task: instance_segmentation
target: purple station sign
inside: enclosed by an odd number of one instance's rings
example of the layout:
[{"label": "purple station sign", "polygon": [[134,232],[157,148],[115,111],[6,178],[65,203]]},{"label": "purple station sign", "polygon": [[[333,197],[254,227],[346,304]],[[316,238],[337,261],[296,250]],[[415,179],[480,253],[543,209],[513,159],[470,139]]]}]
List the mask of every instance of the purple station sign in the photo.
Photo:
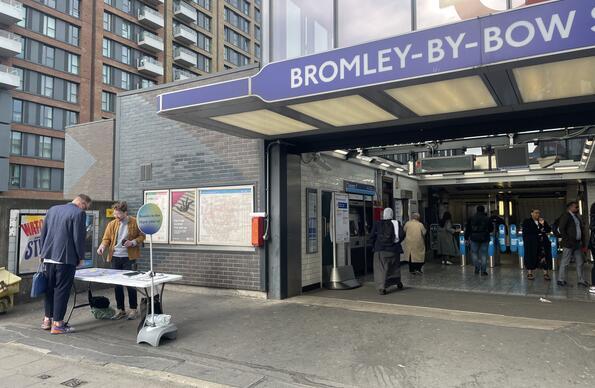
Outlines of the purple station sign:
[{"label": "purple station sign", "polygon": [[[377,41],[268,64],[250,79],[250,91],[242,96],[256,96],[267,102],[286,100],[381,84],[498,63],[586,48],[595,47],[595,0],[562,0],[519,9],[425,30],[417,31]],[[246,90],[246,83],[240,83],[242,92],[230,93],[230,85],[216,84],[184,91],[183,98],[176,98],[176,92],[161,96],[161,110],[184,107],[223,100],[228,97],[239,97]]]}]

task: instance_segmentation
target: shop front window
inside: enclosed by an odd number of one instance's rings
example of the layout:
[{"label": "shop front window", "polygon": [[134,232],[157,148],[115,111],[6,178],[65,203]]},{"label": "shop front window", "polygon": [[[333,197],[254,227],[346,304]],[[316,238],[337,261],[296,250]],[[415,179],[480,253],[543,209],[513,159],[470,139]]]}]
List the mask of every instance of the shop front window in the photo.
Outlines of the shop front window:
[{"label": "shop front window", "polygon": [[273,52],[273,60],[281,60],[326,51],[333,48],[333,0],[321,0],[317,1],[305,0],[279,0],[274,2],[272,10]]}]

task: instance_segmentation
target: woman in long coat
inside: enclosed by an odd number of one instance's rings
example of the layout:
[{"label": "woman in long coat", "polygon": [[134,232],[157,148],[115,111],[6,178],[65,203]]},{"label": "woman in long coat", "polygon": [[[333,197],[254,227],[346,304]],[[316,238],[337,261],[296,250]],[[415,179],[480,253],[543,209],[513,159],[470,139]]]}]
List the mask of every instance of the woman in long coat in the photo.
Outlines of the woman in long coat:
[{"label": "woman in long coat", "polygon": [[[402,228],[399,222],[392,219],[394,214],[392,208],[385,208],[383,212],[382,221],[375,222],[370,236],[373,242],[374,252],[374,259],[373,263],[374,275],[377,291],[381,295],[385,295],[391,287],[395,286],[399,289],[403,288],[400,272],[400,255],[403,251],[400,240],[403,235]],[[390,241],[384,241],[382,236],[384,225],[393,230]]]},{"label": "woman in long coat", "polygon": [[533,271],[540,267],[544,272],[544,279],[547,281],[551,280],[549,273],[551,269],[552,258],[551,249],[551,244],[548,235],[551,231],[551,228],[543,218],[541,218],[541,213],[539,209],[533,209],[531,213],[531,217],[525,220],[522,225],[524,248],[524,263],[528,272],[527,277],[530,281],[535,279]]},{"label": "woman in long coat", "polygon": [[459,251],[455,239],[455,235],[457,231],[452,225],[452,217],[449,212],[445,212],[439,223],[438,238],[437,240],[438,244],[437,254],[441,257],[442,264],[450,265],[453,263],[448,259],[454,258],[459,256]]},{"label": "woman in long coat", "polygon": [[426,229],[423,224],[419,221],[420,217],[419,213],[414,213],[411,220],[406,223],[403,228],[405,233],[404,246],[405,259],[409,261],[409,272],[415,274],[422,274],[422,268],[425,261],[425,252],[426,254],[425,239]]}]

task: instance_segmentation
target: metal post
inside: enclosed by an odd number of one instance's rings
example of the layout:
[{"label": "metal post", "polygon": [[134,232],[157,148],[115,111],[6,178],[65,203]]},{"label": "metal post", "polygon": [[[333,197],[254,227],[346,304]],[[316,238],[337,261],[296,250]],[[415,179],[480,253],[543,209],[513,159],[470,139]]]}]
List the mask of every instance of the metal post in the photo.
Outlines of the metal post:
[{"label": "metal post", "polygon": [[151,288],[151,326],[155,326],[154,315],[154,279],[153,264],[153,260],[152,239],[152,234],[149,235],[150,255],[150,266]]}]

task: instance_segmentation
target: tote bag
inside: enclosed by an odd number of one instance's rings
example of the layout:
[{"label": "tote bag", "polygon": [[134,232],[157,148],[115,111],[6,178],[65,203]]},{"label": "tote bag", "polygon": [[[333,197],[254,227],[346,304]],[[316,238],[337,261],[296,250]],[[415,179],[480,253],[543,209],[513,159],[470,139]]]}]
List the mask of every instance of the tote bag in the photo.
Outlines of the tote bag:
[{"label": "tote bag", "polygon": [[37,272],[33,276],[32,280],[31,295],[30,293],[31,298],[36,298],[42,295],[46,292],[47,286],[47,278],[45,273],[43,270],[43,264],[40,263]]}]

